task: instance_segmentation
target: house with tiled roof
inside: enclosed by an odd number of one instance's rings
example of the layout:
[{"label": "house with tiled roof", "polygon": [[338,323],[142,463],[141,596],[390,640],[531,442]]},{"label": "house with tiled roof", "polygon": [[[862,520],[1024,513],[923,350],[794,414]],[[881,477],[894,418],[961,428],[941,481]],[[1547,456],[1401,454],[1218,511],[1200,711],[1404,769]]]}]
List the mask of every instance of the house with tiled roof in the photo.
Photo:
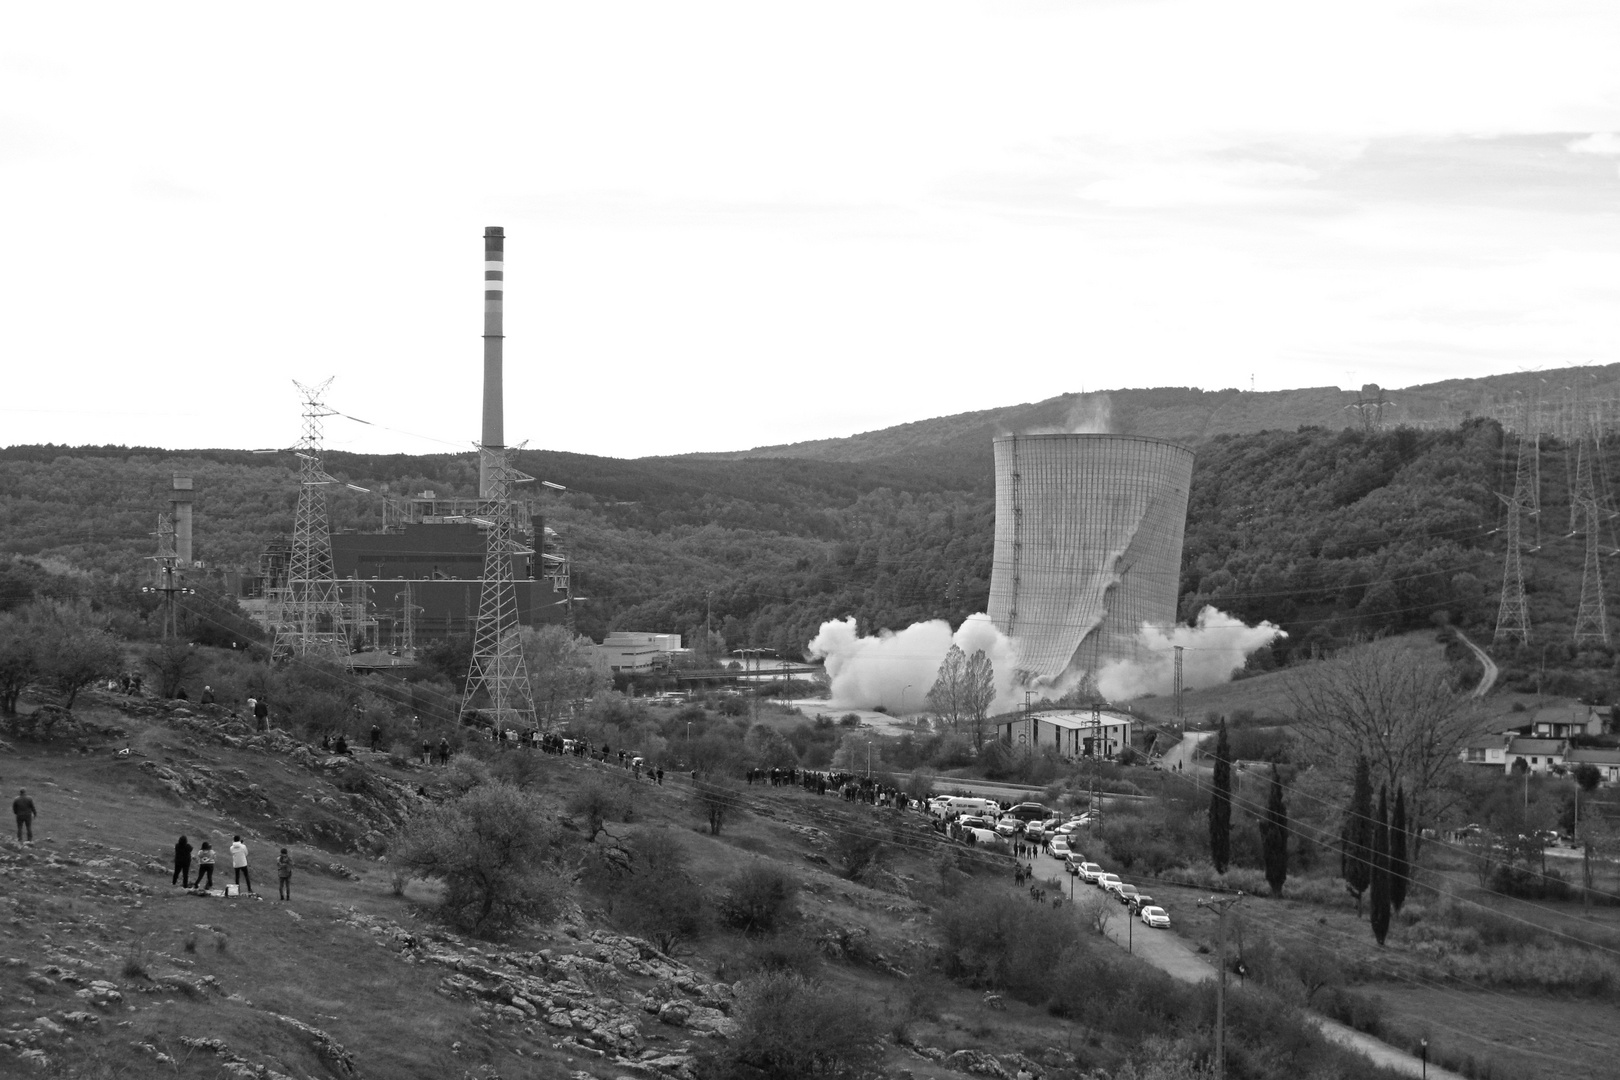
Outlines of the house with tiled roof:
[{"label": "house with tiled roof", "polygon": [[1620,783],[1620,749],[1597,747],[1574,747],[1567,752],[1564,759],[1566,765],[1571,768],[1581,764],[1590,764],[1598,769],[1602,778],[1601,782],[1607,784]]},{"label": "house with tiled roof", "polygon": [[1508,742],[1504,750],[1504,771],[1512,772],[1521,765],[1532,773],[1542,775],[1557,769],[1562,772],[1568,747],[1567,740],[1515,735]]}]

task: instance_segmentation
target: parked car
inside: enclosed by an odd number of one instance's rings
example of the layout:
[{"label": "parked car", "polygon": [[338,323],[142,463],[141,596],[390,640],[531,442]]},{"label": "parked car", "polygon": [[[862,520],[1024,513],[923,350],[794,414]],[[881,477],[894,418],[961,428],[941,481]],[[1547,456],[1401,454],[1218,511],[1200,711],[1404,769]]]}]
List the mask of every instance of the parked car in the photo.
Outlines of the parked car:
[{"label": "parked car", "polygon": [[1141,922],[1152,928],[1166,929],[1170,927],[1170,918],[1164,908],[1156,906],[1147,906],[1142,908],[1140,914]]},{"label": "parked car", "polygon": [[1122,884],[1116,889],[1112,890],[1117,899],[1129,908],[1134,898],[1140,894],[1138,889],[1134,885],[1126,884]]},{"label": "parked car", "polygon": [[1007,812],[1012,816],[1024,821],[1044,821],[1050,816],[1051,811],[1043,805],[1035,802],[1024,802],[1012,806]]},{"label": "parked car", "polygon": [[1101,873],[1095,879],[1093,883],[1106,892],[1112,893],[1119,885],[1123,884],[1122,880],[1117,874]]},{"label": "parked car", "polygon": [[1084,861],[1083,856],[1076,852],[1071,851],[1064,857],[1064,864],[1066,871],[1070,874],[1075,875],[1079,874],[1081,865]]},{"label": "parked car", "polygon": [[1023,820],[1007,815],[1000,818],[996,824],[995,831],[1000,835],[1007,838],[1011,838],[1022,832],[1024,825]]},{"label": "parked car", "polygon": [[1128,901],[1128,906],[1132,915],[1139,915],[1142,910],[1147,907],[1154,906],[1156,903],[1152,897],[1146,894],[1139,893]]},{"label": "parked car", "polygon": [[1093,862],[1083,862],[1079,866],[1077,871],[1082,880],[1089,884],[1096,884],[1099,877],[1104,874],[1103,867]]},{"label": "parked car", "polygon": [[1061,859],[1065,858],[1069,851],[1069,845],[1066,837],[1060,835],[1053,838],[1049,845],[1049,849],[1050,853],[1053,857]]}]

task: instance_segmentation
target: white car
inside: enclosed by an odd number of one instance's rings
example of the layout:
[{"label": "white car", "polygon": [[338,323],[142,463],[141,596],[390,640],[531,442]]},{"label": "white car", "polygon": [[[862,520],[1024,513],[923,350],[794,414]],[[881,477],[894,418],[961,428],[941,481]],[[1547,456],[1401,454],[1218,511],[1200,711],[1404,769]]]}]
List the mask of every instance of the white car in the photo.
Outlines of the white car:
[{"label": "white car", "polygon": [[1060,835],[1051,840],[1049,847],[1050,854],[1055,858],[1062,859],[1066,857],[1069,852],[1069,845],[1067,837]]},{"label": "white car", "polygon": [[1099,877],[1103,876],[1104,872],[1101,866],[1093,862],[1082,862],[1076,871],[1083,881],[1089,884],[1096,884]]},{"label": "white car", "polygon": [[1123,883],[1121,878],[1115,874],[1104,873],[1097,876],[1094,882],[1098,887],[1111,894]]},{"label": "white car", "polygon": [[1147,906],[1142,909],[1140,917],[1144,924],[1152,928],[1165,929],[1169,928],[1171,924],[1170,918],[1163,907],[1153,906]]},{"label": "white car", "polygon": [[1026,841],[1039,845],[1041,842],[1045,831],[1043,822],[1029,822],[1025,829],[1024,836]]}]

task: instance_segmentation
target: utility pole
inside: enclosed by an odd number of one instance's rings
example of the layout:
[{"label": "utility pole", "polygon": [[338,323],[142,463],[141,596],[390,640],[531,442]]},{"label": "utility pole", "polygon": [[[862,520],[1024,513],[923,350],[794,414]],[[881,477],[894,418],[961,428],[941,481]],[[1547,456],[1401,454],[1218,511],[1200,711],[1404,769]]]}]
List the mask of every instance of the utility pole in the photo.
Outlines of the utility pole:
[{"label": "utility pole", "polygon": [[1101,837],[1103,826],[1103,807],[1098,792],[1098,783],[1102,757],[1102,725],[1100,704],[1094,703],[1092,707],[1093,759],[1091,794],[1091,806],[1095,816],[1096,835]]},{"label": "utility pole", "polygon": [[1184,690],[1183,673],[1183,658],[1184,646],[1174,646],[1174,692],[1175,714],[1178,731],[1178,736],[1185,731],[1185,724],[1183,706],[1183,694]]},{"label": "utility pole", "polygon": [[1216,910],[1219,922],[1218,939],[1218,963],[1216,1033],[1216,1080],[1224,1080],[1224,998],[1227,972],[1226,955],[1226,921],[1229,910],[1244,898],[1241,891],[1234,896],[1226,897],[1212,897],[1197,902],[1199,907],[1208,907]]},{"label": "utility pole", "polygon": [[1512,498],[1498,495],[1506,505],[1504,572],[1500,603],[1493,643],[1516,637],[1523,644],[1530,644],[1530,616],[1524,587],[1522,563],[1522,516],[1527,513],[1539,523],[1539,436],[1534,427],[1533,413],[1527,403],[1524,423],[1520,435]]}]

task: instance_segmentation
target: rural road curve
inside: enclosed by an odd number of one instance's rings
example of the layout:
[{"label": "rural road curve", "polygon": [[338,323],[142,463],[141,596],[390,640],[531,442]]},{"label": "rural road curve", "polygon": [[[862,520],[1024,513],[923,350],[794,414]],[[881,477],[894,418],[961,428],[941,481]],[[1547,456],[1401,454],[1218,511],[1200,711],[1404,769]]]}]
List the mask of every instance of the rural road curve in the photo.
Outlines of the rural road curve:
[{"label": "rural road curve", "polygon": [[1162,755],[1160,763],[1164,770],[1173,771],[1179,766],[1184,773],[1196,769],[1196,752],[1202,741],[1211,737],[1212,733],[1202,733],[1186,732],[1179,741]]},{"label": "rural road curve", "polygon": [[1471,693],[1472,698],[1483,698],[1493,687],[1499,675],[1498,667],[1485,651],[1460,632],[1456,632],[1458,639],[1470,649],[1480,661],[1483,667],[1483,673],[1481,681]]},{"label": "rural road curve", "polygon": [[[1144,927],[1139,932],[1133,928],[1141,922],[1127,919],[1125,909],[1120,908],[1120,917],[1110,920],[1105,935],[1121,948],[1129,947],[1134,954],[1180,981],[1194,983],[1216,978],[1216,969],[1174,933]],[[1379,1065],[1413,1077],[1425,1076],[1422,1060],[1378,1040],[1318,1014],[1306,1012],[1305,1016],[1329,1039],[1356,1051]],[[1439,1067],[1430,1063],[1426,1075],[1436,1080],[1465,1080],[1460,1074]],[[1078,888],[1092,888],[1082,883]]]}]

